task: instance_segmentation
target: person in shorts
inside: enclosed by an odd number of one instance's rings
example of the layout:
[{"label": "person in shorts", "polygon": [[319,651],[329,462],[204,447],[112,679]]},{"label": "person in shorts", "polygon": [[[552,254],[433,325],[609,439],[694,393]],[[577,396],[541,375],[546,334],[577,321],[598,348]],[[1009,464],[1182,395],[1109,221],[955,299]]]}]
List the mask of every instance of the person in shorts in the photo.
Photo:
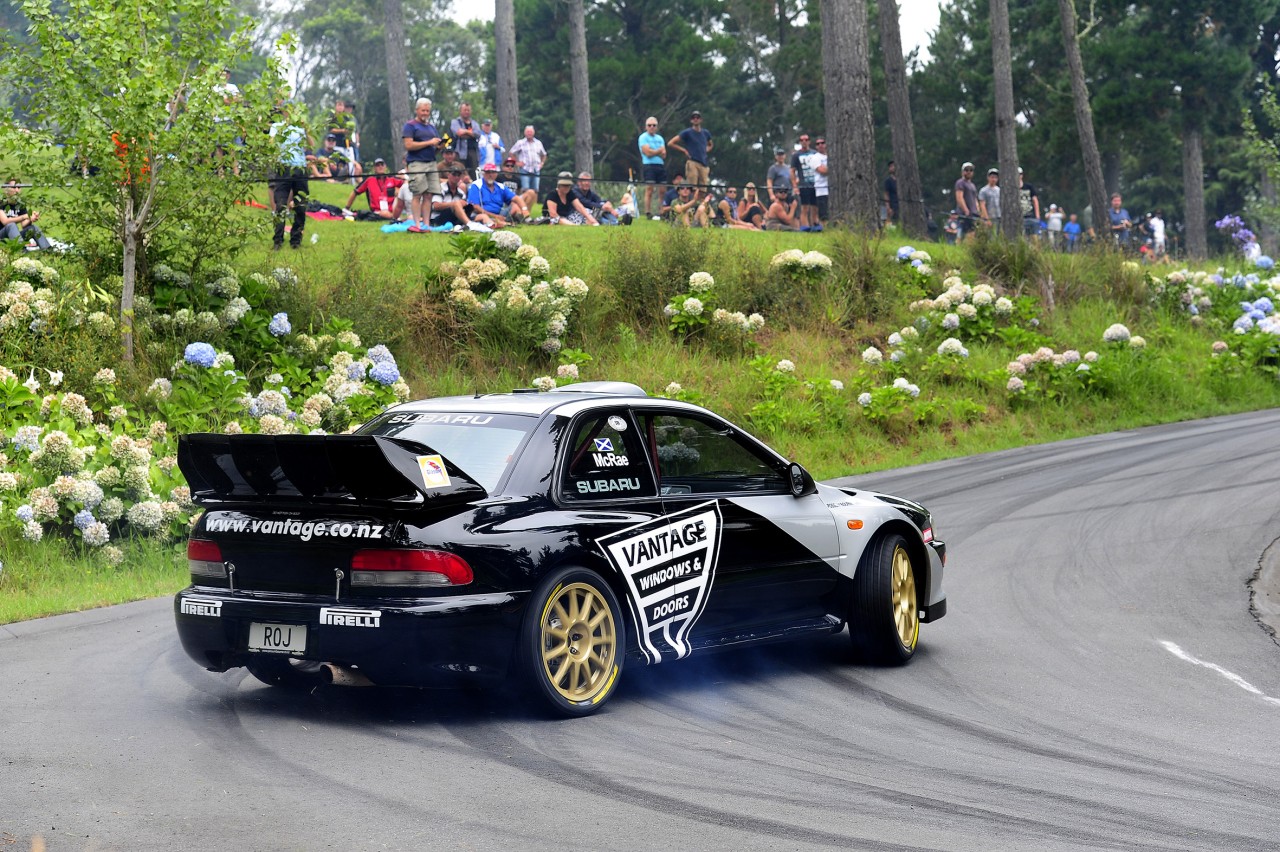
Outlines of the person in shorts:
[{"label": "person in shorts", "polygon": [[974,165],[971,161],[962,164],[962,176],[955,182],[954,189],[957,217],[957,242],[962,242],[975,231],[977,224],[980,220],[976,187],[973,183]]},{"label": "person in shorts", "polygon": [[700,199],[703,189],[709,186],[709,155],[713,148],[712,134],[702,128],[702,116],[699,110],[694,110],[690,117],[690,126],[667,141],[668,146],[682,153],[687,157],[685,173],[685,180],[693,189],[695,199]]},{"label": "person in shorts", "polygon": [[402,132],[403,143],[406,151],[406,168],[410,189],[413,194],[411,216],[413,223],[408,229],[412,232],[423,232],[428,228],[431,214],[431,197],[441,192],[441,184],[436,165],[437,150],[443,141],[431,121],[432,101],[426,97],[417,99],[414,119],[404,125]]},{"label": "person in shorts", "polygon": [[666,153],[666,144],[664,139],[658,132],[658,121],[653,115],[645,119],[645,131],[638,137],[638,145],[642,159],[642,178],[645,184],[644,216],[657,220],[661,217],[653,213],[651,205],[655,189],[666,183],[665,161]]}]

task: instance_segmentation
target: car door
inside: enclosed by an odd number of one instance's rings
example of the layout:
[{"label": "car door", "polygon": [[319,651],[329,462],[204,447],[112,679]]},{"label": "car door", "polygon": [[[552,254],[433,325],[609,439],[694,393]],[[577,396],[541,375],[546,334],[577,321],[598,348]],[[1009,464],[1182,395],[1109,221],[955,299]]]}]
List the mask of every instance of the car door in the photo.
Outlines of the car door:
[{"label": "car door", "polygon": [[771,628],[821,619],[830,609],[828,600],[836,586],[839,543],[832,516],[819,495],[792,496],[785,465],[730,424],[707,413],[640,408],[636,412],[648,453],[652,456],[665,515],[676,518],[713,510],[718,520],[719,545],[713,570],[714,576],[701,617],[693,632],[694,640],[749,638],[752,629]]}]

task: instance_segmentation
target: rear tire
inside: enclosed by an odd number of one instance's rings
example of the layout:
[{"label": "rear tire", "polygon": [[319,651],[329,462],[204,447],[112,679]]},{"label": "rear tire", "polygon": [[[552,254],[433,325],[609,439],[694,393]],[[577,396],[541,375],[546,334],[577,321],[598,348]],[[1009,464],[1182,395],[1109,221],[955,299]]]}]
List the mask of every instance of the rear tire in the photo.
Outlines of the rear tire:
[{"label": "rear tire", "polygon": [[575,717],[589,715],[600,708],[616,688],[625,651],[624,621],[616,597],[610,587],[598,574],[586,569],[566,568],[555,572],[541,582],[530,599],[521,635],[518,664],[533,690],[556,714]]},{"label": "rear tire", "polygon": [[266,655],[251,655],[245,665],[249,672],[257,679],[266,685],[297,690],[309,690],[329,682],[320,663],[286,656]]},{"label": "rear tire", "polygon": [[849,629],[854,651],[862,660],[893,665],[906,664],[914,654],[919,636],[919,606],[916,581],[916,567],[911,558],[906,539],[898,534],[881,535],[869,545],[862,555],[854,579],[849,618]]}]

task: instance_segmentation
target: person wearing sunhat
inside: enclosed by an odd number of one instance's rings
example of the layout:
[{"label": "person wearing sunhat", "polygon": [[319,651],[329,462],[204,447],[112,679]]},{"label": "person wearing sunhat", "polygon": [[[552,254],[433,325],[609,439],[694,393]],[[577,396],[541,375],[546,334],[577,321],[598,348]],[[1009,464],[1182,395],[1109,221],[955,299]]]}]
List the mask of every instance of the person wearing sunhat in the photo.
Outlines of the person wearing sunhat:
[{"label": "person wearing sunhat", "polygon": [[709,155],[713,148],[712,135],[702,127],[702,116],[699,110],[693,110],[690,116],[690,126],[668,140],[667,146],[686,155],[685,181],[693,188],[695,199],[699,199],[704,189],[709,186]]},{"label": "person wearing sunhat", "polygon": [[563,171],[558,174],[555,188],[551,190],[544,201],[544,215],[549,218],[551,224],[576,225],[598,225],[599,223],[584,205],[575,187],[575,182],[572,172]]},{"label": "person wearing sunhat", "polygon": [[366,178],[352,191],[344,206],[344,214],[348,212],[359,195],[366,195],[369,206],[370,214],[366,216],[362,214],[359,218],[373,218],[397,221],[401,212],[397,192],[403,181],[389,174],[386,161],[382,158],[376,158],[373,164],[374,173]]}]

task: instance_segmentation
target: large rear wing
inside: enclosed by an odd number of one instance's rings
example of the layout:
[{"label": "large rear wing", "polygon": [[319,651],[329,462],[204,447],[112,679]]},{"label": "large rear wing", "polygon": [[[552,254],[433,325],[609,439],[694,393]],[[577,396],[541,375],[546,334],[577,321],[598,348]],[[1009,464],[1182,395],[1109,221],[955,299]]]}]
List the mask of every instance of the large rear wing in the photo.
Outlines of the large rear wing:
[{"label": "large rear wing", "polygon": [[226,435],[211,433],[197,433],[179,436],[177,462],[191,489],[192,500],[205,507],[244,504],[289,504],[413,509],[469,502],[488,496],[485,488],[430,447],[410,440],[376,435]]}]

